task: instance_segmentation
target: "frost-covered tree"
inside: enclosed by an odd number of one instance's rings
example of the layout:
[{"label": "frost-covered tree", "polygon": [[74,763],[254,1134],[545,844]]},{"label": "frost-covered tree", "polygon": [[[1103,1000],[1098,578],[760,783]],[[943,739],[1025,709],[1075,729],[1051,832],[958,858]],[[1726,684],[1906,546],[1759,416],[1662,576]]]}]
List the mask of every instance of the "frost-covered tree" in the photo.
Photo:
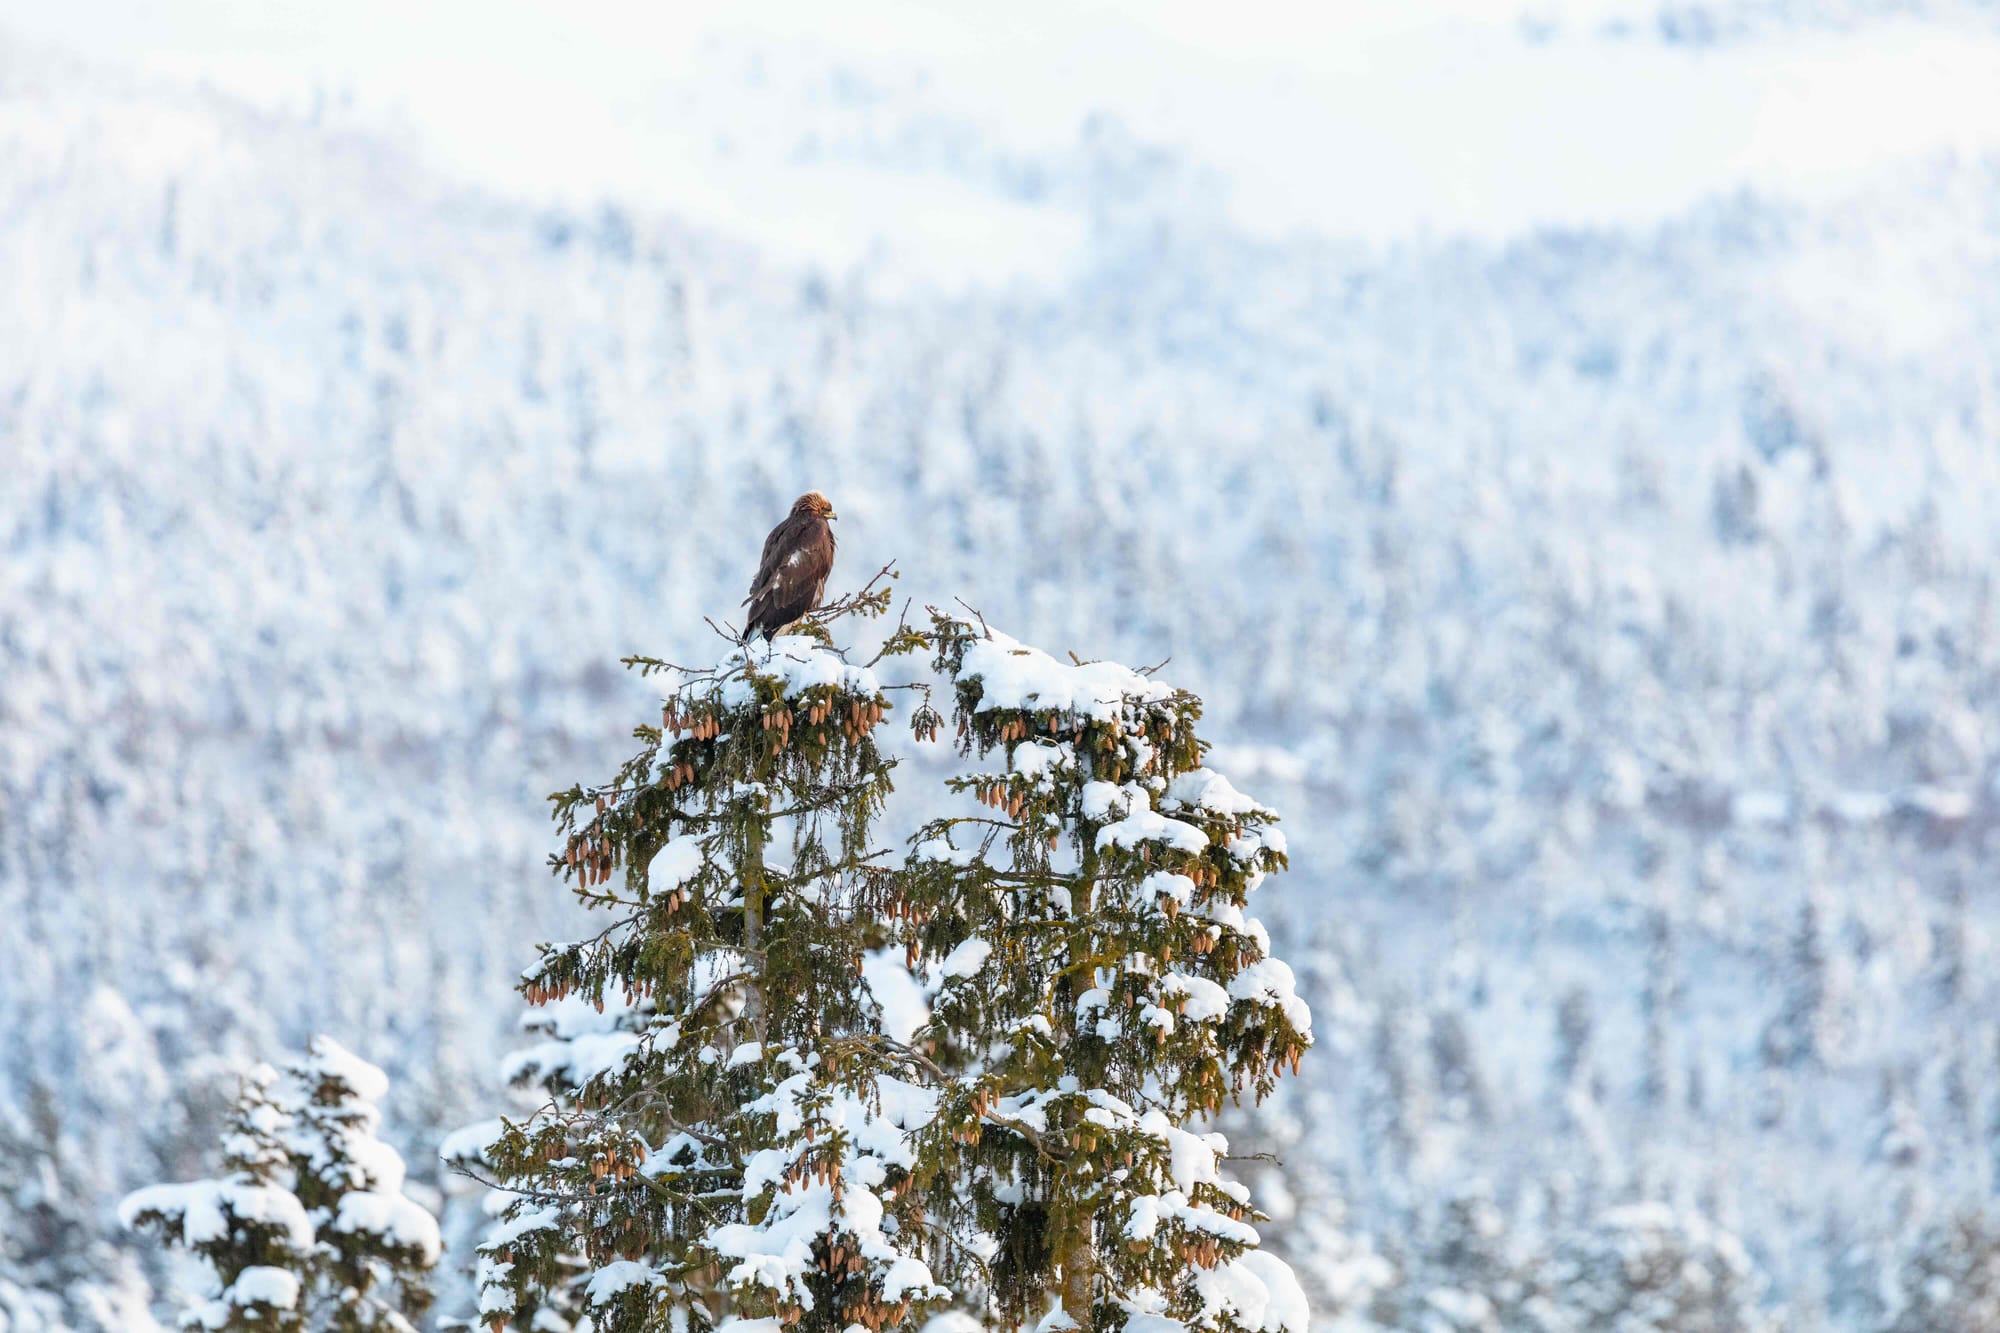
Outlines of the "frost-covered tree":
[{"label": "frost-covered tree", "polygon": [[1635,1204],[1612,1209],[1591,1225],[1565,1238],[1543,1273],[1542,1296],[1532,1304],[1529,1326],[1539,1333],[1759,1333],[1772,1325],[1760,1306],[1763,1282],[1738,1238],[1700,1218],[1660,1204]]},{"label": "frost-covered tree", "polygon": [[1398,1177],[1409,1172],[1426,1144],[1434,1097],[1418,1055],[1420,1028],[1406,995],[1394,990],[1383,998],[1371,1033],[1366,1082],[1359,1114],[1359,1128],[1369,1159],[1394,1163]]},{"label": "frost-covered tree", "polygon": [[149,1227],[206,1261],[210,1286],[182,1315],[186,1327],[222,1330],[274,1330],[280,1333],[409,1333],[430,1302],[427,1274],[441,1255],[438,1227],[429,1212],[403,1195],[404,1165],[398,1152],[378,1138],[379,1102],[389,1087],[382,1072],[322,1035],[280,1070],[260,1065],[249,1073],[230,1112],[223,1144],[223,1174],[217,1178],[147,1187],[128,1195],[119,1210],[127,1227]]},{"label": "frost-covered tree", "polygon": [[27,1108],[17,1111],[0,1095],[0,1331],[7,1333],[53,1333],[102,1328],[128,1333],[156,1333],[158,1326],[147,1313],[152,1294],[136,1253],[101,1234],[84,1174],[70,1156],[65,1112],[45,1085],[27,1088]]},{"label": "frost-covered tree", "polygon": [[1642,1029],[1641,1069],[1638,1090],[1640,1103],[1651,1112],[1666,1108],[1671,1089],[1671,1069],[1669,1043],[1673,1012],[1681,997],[1678,936],[1674,919],[1665,907],[1654,907],[1647,913],[1645,966],[1640,998]]},{"label": "frost-covered tree", "polygon": [[1984,1333],[2000,1327],[2000,1224],[1991,1216],[1968,1211],[1926,1229],[1904,1263],[1900,1282],[1902,1305],[1889,1327],[1889,1333]]},{"label": "frost-covered tree", "polygon": [[[983,766],[948,783],[986,809],[929,820],[916,836],[895,909],[911,959],[926,959],[935,988],[923,1062],[947,1078],[918,1176],[918,1195],[964,1245],[944,1262],[962,1306],[986,1324],[1089,1329],[1303,1330],[1306,1313],[1298,1284],[1284,1263],[1260,1250],[1247,1190],[1222,1175],[1225,1141],[1194,1126],[1239,1093],[1261,1098],[1310,1044],[1310,1016],[1261,924],[1244,913],[1250,895],[1286,858],[1273,814],[1204,765],[1197,697],[1112,662],[1065,664],[977,623],[932,611],[936,668],[949,687],[960,751]],[[944,719],[927,704],[912,720],[920,735],[934,735]]]},{"label": "frost-covered tree", "polygon": [[1484,1186],[1476,1183],[1453,1193],[1444,1203],[1404,1274],[1393,1326],[1423,1333],[1491,1333],[1522,1327],[1534,1294],[1528,1270],[1513,1255],[1505,1218]]},{"label": "frost-covered tree", "polygon": [[1847,1002],[1846,977],[1838,960],[1832,958],[1818,893],[1809,893],[1800,908],[1788,947],[1782,979],[1783,1004],[1766,1028],[1761,1042],[1764,1062],[1774,1068],[1825,1065],[1839,1050],[1844,1039],[1844,1009]]},{"label": "frost-covered tree", "polygon": [[1556,1052],[1551,1065],[1550,1089],[1560,1098],[1588,1079],[1596,1020],[1590,996],[1582,987],[1573,986],[1564,991],[1556,1012]]},{"label": "frost-covered tree", "polygon": [[[918,1320],[947,1294],[924,1263],[932,1238],[912,1183],[920,1165],[911,1132],[927,1123],[936,1095],[905,1081],[906,1056],[880,1034],[863,964],[898,895],[871,828],[890,792],[891,761],[875,738],[889,700],[873,674],[811,634],[789,634],[700,671],[634,658],[667,684],[660,725],[638,728],[642,748],[609,783],[557,793],[553,806],[566,841],[552,866],[606,923],[586,940],[547,947],[521,984],[546,1040],[515,1059],[512,1074],[552,1094],[532,1117],[471,1127],[447,1143],[445,1153],[505,1189],[496,1222],[480,1248],[481,1318],[496,1328],[625,1330],[718,1327],[745,1320],[809,1329],[878,1328]],[[887,595],[862,594],[850,607],[881,611]]]}]

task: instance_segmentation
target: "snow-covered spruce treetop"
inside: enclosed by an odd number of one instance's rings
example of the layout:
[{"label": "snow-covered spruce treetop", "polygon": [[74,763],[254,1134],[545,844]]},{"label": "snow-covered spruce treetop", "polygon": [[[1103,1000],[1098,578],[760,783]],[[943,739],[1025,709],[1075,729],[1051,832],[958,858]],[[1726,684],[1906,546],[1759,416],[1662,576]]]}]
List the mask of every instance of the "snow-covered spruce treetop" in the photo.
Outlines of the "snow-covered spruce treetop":
[{"label": "snow-covered spruce treetop", "polygon": [[[496,1221],[480,1248],[481,1318],[495,1329],[730,1330],[916,1328],[937,1315],[998,1329],[1033,1324],[1299,1333],[1306,1315],[1291,1273],[1257,1249],[1246,1192],[1221,1178],[1222,1141],[1184,1128],[1238,1088],[1260,1093],[1308,1045],[1308,1017],[1243,899],[1283,853],[1269,813],[1199,766],[1195,698],[1108,663],[1075,668],[937,615],[929,633],[898,627],[884,653],[935,652],[960,700],[969,745],[1006,747],[1018,777],[953,779],[941,802],[976,787],[1010,820],[931,820],[900,864],[870,840],[895,764],[879,743],[891,689],[828,643],[824,628],[846,614],[887,610],[887,597],[868,590],[790,634],[697,672],[633,658],[669,684],[662,725],[640,728],[641,752],[608,784],[555,796],[565,842],[553,868],[612,921],[588,940],[548,948],[522,982],[540,1042],[514,1057],[509,1074],[551,1097],[531,1118],[474,1125],[446,1142],[444,1155],[495,1186]],[[932,1009],[885,1015],[868,976],[895,945]],[[934,741],[942,722],[921,681],[913,738]]]},{"label": "snow-covered spruce treetop", "polygon": [[187,1328],[315,1333],[408,1333],[431,1299],[426,1276],[441,1255],[436,1219],[402,1194],[405,1164],[394,1149],[377,1138],[378,1102],[389,1086],[382,1072],[322,1035],[279,1071],[265,1065],[250,1071],[230,1115],[223,1145],[222,1177],[143,1188],[126,1197],[119,1210],[127,1227],[156,1227],[168,1241],[200,1255],[210,1271],[210,1288],[184,1312]]},{"label": "snow-covered spruce treetop", "polygon": [[[1244,914],[1248,897],[1285,856],[1273,813],[1203,765],[1196,696],[1110,662],[1065,664],[987,628],[934,610],[928,636],[951,689],[961,751],[999,766],[949,781],[992,812],[936,818],[918,833],[894,905],[908,950],[930,960],[931,1020],[919,1035],[941,1089],[938,1117],[921,1138],[920,1193],[935,1224],[958,1236],[940,1271],[982,1323],[1060,1328],[1303,1333],[1306,1305],[1290,1269],[1259,1249],[1247,1189],[1222,1177],[1223,1139],[1187,1128],[1239,1093],[1262,1097],[1310,1044],[1310,1015],[1259,922]],[[934,735],[943,720],[927,706],[913,720],[921,735]]]},{"label": "snow-covered spruce treetop", "polygon": [[549,1105],[524,1121],[472,1127],[446,1142],[445,1155],[501,1188],[499,1217],[480,1249],[481,1318],[495,1328],[598,1330],[884,1326],[914,1321],[950,1297],[923,1261],[931,1236],[909,1184],[919,1164],[912,1132],[930,1121],[936,1095],[898,1076],[904,1066],[880,1041],[861,964],[895,896],[893,869],[870,844],[871,827],[890,791],[891,762],[876,741],[889,698],[872,672],[828,645],[819,626],[854,612],[880,614],[888,593],[867,590],[815,616],[815,627],[732,653],[715,669],[689,670],[633,658],[668,684],[661,724],[639,728],[642,750],[606,785],[557,793],[554,814],[567,839],[553,866],[609,923],[591,939],[547,948],[521,986],[548,1039],[518,1058],[512,1073],[549,1090]]}]

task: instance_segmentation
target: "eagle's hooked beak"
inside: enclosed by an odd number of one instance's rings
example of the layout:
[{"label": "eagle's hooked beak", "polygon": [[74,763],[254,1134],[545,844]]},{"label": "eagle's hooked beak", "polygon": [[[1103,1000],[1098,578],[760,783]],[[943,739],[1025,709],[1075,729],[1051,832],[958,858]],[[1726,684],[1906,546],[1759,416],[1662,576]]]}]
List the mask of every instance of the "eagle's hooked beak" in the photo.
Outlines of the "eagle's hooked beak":
[{"label": "eagle's hooked beak", "polygon": [[825,513],[824,518],[829,521],[837,520],[838,516],[836,513],[830,509]]}]

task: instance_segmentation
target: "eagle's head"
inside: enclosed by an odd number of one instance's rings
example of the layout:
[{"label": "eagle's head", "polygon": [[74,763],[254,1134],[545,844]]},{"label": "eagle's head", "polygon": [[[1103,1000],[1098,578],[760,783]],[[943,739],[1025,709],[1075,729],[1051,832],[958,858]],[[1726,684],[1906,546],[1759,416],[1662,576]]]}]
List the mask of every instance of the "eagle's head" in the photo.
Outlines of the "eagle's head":
[{"label": "eagle's head", "polygon": [[818,491],[809,491],[797,499],[792,508],[793,514],[809,513],[826,520],[838,518],[829,500]]}]

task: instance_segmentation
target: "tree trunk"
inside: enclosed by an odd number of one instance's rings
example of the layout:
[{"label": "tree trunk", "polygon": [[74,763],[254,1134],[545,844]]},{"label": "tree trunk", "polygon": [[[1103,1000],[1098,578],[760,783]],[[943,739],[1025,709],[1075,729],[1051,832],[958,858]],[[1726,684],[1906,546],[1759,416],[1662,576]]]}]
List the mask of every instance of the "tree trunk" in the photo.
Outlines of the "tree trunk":
[{"label": "tree trunk", "polygon": [[766,1036],[766,997],[763,983],[764,963],[760,951],[762,947],[766,889],[763,850],[768,838],[768,830],[762,822],[758,822],[751,837],[742,875],[745,959],[746,968],[756,979],[746,986],[744,1016],[753,1040],[761,1044]]},{"label": "tree trunk", "polygon": [[[1083,1213],[1065,1225],[1058,1241],[1059,1290],[1062,1307],[1081,1333],[1089,1333],[1092,1324],[1094,1223],[1089,1213]],[[1060,988],[1065,1000],[1060,1006],[1066,1050],[1075,1058],[1076,999],[1079,975],[1074,969],[1078,962],[1077,949],[1089,953],[1089,922],[1092,905],[1097,859],[1091,837],[1083,838],[1080,847],[1080,868],[1071,903],[1071,928]],[[1068,1072],[1092,1083],[1102,1071],[1080,1069],[1066,1062]],[[1070,1180],[1070,1189],[1080,1192],[1081,1182]]]},{"label": "tree trunk", "polygon": [[1092,1321],[1093,1227],[1088,1219],[1084,1219],[1073,1234],[1066,1239],[1059,1257],[1060,1273],[1060,1297],[1063,1309],[1082,1333],[1089,1333]]}]

